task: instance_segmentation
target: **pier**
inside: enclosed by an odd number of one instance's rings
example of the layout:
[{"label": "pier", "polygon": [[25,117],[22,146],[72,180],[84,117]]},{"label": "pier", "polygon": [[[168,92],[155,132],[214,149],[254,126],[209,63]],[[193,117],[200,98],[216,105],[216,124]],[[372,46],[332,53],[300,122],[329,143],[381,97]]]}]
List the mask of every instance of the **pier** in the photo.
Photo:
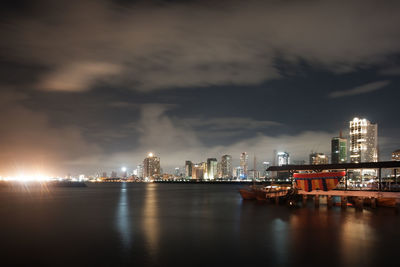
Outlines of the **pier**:
[{"label": "pier", "polygon": [[[332,207],[335,203],[333,197],[340,197],[340,203],[343,208],[347,207],[347,204],[350,199],[354,202],[356,209],[363,209],[365,203],[368,203],[369,207],[375,208],[380,204],[396,207],[396,211],[400,211],[400,190],[393,190],[397,188],[392,186],[390,181],[388,188],[383,186],[382,177],[382,169],[391,169],[394,175],[393,180],[393,184],[397,186],[398,182],[397,169],[400,169],[400,161],[387,161],[385,162],[346,163],[340,164],[303,165],[295,165],[273,166],[269,167],[266,171],[285,172],[289,172],[290,179],[293,183],[293,174],[301,172],[306,173],[330,171],[345,171],[347,175],[345,175],[336,189],[327,191],[319,190],[306,191],[304,190],[298,190],[297,194],[302,196],[302,201],[304,205],[308,198],[312,198],[314,202],[315,207],[318,208],[320,203],[320,197],[326,197],[328,207]],[[371,190],[371,188],[360,188],[355,190],[349,187],[349,183],[348,170],[362,170],[364,169],[375,169],[377,174],[374,180],[375,180],[376,190]]]}]

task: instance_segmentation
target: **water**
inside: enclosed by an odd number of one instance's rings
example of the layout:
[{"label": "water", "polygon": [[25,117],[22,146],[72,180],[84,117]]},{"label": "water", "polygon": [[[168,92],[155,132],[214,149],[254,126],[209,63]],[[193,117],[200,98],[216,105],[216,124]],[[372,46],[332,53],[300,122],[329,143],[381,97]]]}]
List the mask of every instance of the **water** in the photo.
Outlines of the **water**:
[{"label": "water", "polygon": [[291,209],[287,207],[241,200],[236,185],[184,184],[156,184],[112,183],[106,184],[91,184],[86,188],[28,188],[24,189],[0,188],[0,264],[53,266],[244,266],[360,266],[397,265],[400,237],[400,217],[390,207],[373,210],[355,211],[352,207],[343,212],[339,207],[328,210],[322,202],[318,211],[311,204],[306,208]]}]

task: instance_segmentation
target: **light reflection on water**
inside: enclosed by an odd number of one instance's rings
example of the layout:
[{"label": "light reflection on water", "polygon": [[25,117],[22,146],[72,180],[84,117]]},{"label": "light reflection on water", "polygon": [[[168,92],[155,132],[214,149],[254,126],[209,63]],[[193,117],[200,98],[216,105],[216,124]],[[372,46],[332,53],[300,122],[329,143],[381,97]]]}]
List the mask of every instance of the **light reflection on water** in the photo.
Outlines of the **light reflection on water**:
[{"label": "light reflection on water", "polygon": [[[51,190],[51,197],[44,197],[40,187],[16,191],[12,188],[0,188],[0,225],[3,230],[0,245],[3,258],[17,260],[22,266],[37,261],[50,266],[55,262],[68,260],[75,267],[77,262],[84,266],[189,266],[193,265],[202,266],[215,265],[224,266],[320,266],[322,261],[324,266],[387,266],[398,251],[400,217],[391,209],[381,208],[356,212],[352,207],[342,211],[339,206],[328,210],[323,202],[318,210],[312,205],[303,208],[291,209],[285,206],[251,201],[242,201],[236,187],[229,185],[134,184],[123,183],[119,184],[96,184],[83,188],[56,188]],[[22,250],[25,257],[19,257]],[[42,251],[48,252],[44,257]]]},{"label": "light reflection on water", "polygon": [[116,219],[118,231],[119,231],[124,249],[130,249],[132,240],[131,225],[128,197],[128,192],[127,188],[126,183],[122,183],[121,186],[120,194],[117,211]]},{"label": "light reflection on water", "polygon": [[150,256],[153,258],[157,255],[158,251],[159,235],[159,223],[158,213],[157,184],[148,184],[145,190],[143,211],[142,218],[142,228],[144,232],[144,236],[147,244]]}]

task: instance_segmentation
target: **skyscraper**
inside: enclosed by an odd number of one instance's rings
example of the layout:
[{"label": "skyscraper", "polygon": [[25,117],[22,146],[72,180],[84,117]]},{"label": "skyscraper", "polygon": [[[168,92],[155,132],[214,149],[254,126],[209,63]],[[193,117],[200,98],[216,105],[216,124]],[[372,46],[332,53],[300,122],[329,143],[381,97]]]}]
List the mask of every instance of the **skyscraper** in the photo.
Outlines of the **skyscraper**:
[{"label": "skyscraper", "polygon": [[347,161],[347,140],[340,135],[341,136],[332,138],[331,143],[331,163],[333,164],[346,163]]},{"label": "skyscraper", "polygon": [[147,178],[155,178],[159,177],[161,173],[160,166],[160,158],[157,157],[152,154],[154,153],[149,153],[147,157],[145,158],[143,163],[144,169],[144,177]]},{"label": "skyscraper", "polygon": [[232,156],[230,155],[223,155],[221,158],[221,172],[222,178],[228,178],[232,177],[233,172],[232,165]]},{"label": "skyscraper", "polygon": [[204,170],[205,164],[203,161],[202,163],[194,164],[192,166],[192,178],[195,179],[203,179],[204,177]]},{"label": "skyscraper", "polygon": [[244,178],[247,178],[248,174],[248,156],[247,152],[242,152],[240,158],[240,167],[242,168],[243,172],[243,174]]},{"label": "skyscraper", "polygon": [[369,162],[378,162],[378,147],[377,124],[373,124],[366,119],[360,119],[356,117],[351,121],[349,122],[350,134],[350,160],[352,163]]},{"label": "skyscraper", "polygon": [[207,179],[209,179],[213,180],[213,179],[217,178],[217,159],[215,158],[208,158],[207,161]]},{"label": "skyscraper", "polygon": [[190,161],[185,161],[185,177],[188,178],[192,178],[192,169],[193,163]]},{"label": "skyscraper", "polygon": [[270,165],[270,162],[263,162],[263,174],[261,174],[265,177],[263,178],[267,178],[269,175],[268,171],[267,170]]},{"label": "skyscraper", "polygon": [[290,158],[289,153],[285,152],[278,152],[277,155],[277,160],[278,166],[286,165],[290,164]]},{"label": "skyscraper", "polygon": [[321,153],[311,153],[310,156],[310,164],[312,165],[327,164],[329,163],[329,159],[328,158],[325,154]]}]

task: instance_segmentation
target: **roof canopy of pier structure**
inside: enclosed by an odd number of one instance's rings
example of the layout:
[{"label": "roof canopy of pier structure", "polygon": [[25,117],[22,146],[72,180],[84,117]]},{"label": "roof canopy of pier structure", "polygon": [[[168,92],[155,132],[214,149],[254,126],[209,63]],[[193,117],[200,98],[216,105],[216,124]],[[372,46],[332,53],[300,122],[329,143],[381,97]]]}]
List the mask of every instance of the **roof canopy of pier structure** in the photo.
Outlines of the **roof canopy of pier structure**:
[{"label": "roof canopy of pier structure", "polygon": [[307,171],[305,170],[311,171],[334,170],[362,169],[389,169],[400,168],[400,161],[386,161],[382,162],[373,162],[353,163],[331,164],[309,165],[291,165],[275,166],[271,166],[266,170],[269,171]]}]

